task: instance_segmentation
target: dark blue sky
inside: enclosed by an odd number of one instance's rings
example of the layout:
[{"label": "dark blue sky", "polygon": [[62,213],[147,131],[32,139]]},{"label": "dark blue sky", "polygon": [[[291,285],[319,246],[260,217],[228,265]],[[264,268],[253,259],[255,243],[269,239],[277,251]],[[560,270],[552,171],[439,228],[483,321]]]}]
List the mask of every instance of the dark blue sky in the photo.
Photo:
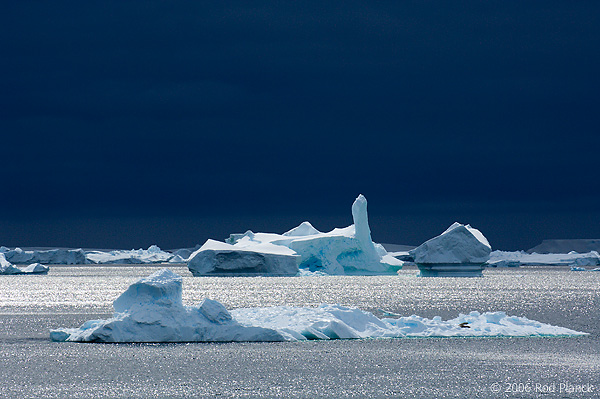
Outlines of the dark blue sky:
[{"label": "dark blue sky", "polygon": [[351,224],[350,205],[360,192],[368,198],[372,233],[378,242],[417,244],[439,233],[455,220],[480,228],[496,249],[527,249],[545,238],[600,238],[600,184],[598,179],[600,138],[600,3],[591,1],[487,2],[382,1],[304,2],[211,2],[126,1],[44,2],[18,1],[0,5],[0,117],[1,139],[0,246],[146,247],[154,242],[164,248],[183,247],[246,230],[282,232],[307,219],[322,231]]}]

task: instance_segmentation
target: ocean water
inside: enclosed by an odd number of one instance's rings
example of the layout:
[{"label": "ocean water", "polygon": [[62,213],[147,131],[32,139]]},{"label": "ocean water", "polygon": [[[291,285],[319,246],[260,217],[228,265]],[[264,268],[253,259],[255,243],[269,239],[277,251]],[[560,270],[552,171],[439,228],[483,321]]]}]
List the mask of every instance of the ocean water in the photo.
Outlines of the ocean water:
[{"label": "ocean water", "polygon": [[170,267],[183,277],[183,302],[194,305],[206,297],[220,301],[229,308],[280,305],[315,306],[321,303],[338,303],[370,311],[379,316],[385,311],[406,315],[441,316],[445,319],[473,311],[498,311],[590,333],[580,338],[445,338],[317,341],[290,343],[162,344],[101,344],[57,343],[49,341],[48,330],[61,327],[76,327],[88,320],[112,315],[112,301],[132,282],[164,266],[53,266],[47,276],[0,276],[0,397],[51,398],[104,397],[108,398],[261,397],[411,397],[436,398],[511,397],[519,398],[542,397],[600,397],[600,272],[573,272],[563,267],[533,267],[510,269],[486,269],[482,278],[417,278],[415,269],[403,269],[398,276],[337,276],[285,278],[269,277],[221,278],[193,278],[185,267]]}]

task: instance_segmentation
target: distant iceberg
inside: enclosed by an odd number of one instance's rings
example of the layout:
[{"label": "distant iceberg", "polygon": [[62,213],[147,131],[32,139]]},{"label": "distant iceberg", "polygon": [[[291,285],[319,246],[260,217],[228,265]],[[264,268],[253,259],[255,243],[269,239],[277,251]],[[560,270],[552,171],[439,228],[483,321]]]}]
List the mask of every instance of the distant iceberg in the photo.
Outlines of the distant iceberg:
[{"label": "distant iceberg", "polygon": [[30,265],[26,267],[20,268],[15,266],[10,262],[6,258],[4,253],[0,252],[0,275],[9,275],[32,274],[47,274],[50,268],[39,263],[35,263]]},{"label": "distant iceberg", "polygon": [[[291,270],[291,257],[296,255],[297,267],[295,273],[300,271],[333,275],[351,274],[356,275],[385,274],[394,274],[402,267],[403,262],[388,254],[382,245],[372,242],[367,213],[367,200],[363,195],[359,195],[352,205],[352,213],[354,224],[345,228],[335,229],[330,232],[322,233],[312,226],[309,222],[305,222],[283,234],[247,232],[243,234],[232,234],[226,241],[230,246],[226,248],[231,258],[233,251],[239,251],[235,256],[240,259],[236,267],[244,270],[242,259],[251,260],[248,254],[253,251],[259,254],[265,253],[266,244],[271,252],[277,247],[287,249],[286,254],[290,259],[288,264]],[[193,274],[196,269],[194,257],[202,257],[202,263],[206,263],[208,257],[202,248],[190,256],[188,266]],[[209,240],[205,245],[214,246],[216,241]],[[216,269],[218,262],[213,260],[213,265]],[[247,263],[254,269],[259,266]],[[257,259],[258,255],[251,258]],[[259,267],[264,269],[265,265]]]},{"label": "distant iceberg", "polygon": [[409,252],[419,268],[421,276],[480,276],[485,263],[489,260],[491,249],[489,242],[481,232],[469,225],[464,225],[456,222],[440,235],[429,240]]},{"label": "distant iceberg", "polygon": [[600,265],[600,255],[595,251],[584,253],[571,252],[567,254],[560,254],[546,253],[548,254],[529,253],[522,251],[493,251],[487,264],[493,265],[499,262],[505,262],[525,266],[571,266],[573,267],[596,266]]},{"label": "distant iceberg", "polygon": [[103,251],[90,251],[86,253],[86,256],[88,263],[97,264],[142,264],[165,263],[169,261],[174,255],[170,252],[162,251],[157,245],[151,245],[148,249],[128,250],[117,250],[105,252]]},{"label": "distant iceberg", "polygon": [[59,249],[37,250],[24,250],[20,248],[10,249],[3,246],[1,252],[3,252],[6,259],[13,264],[29,264],[38,263],[54,265],[61,264],[86,264],[86,257],[85,252],[81,249]]},{"label": "distant iceberg", "polygon": [[92,320],[85,323],[79,328],[51,330],[50,337],[53,341],[98,342],[173,342],[292,341],[315,339],[401,338],[408,337],[502,337],[525,336],[578,336],[587,334],[565,328],[553,326],[522,317],[508,316],[504,312],[471,313],[446,321],[437,316],[431,319],[416,316],[380,319],[368,312],[339,305],[322,305],[317,308],[284,306],[228,310],[219,302],[205,298],[198,306],[182,306],[182,278],[166,268],[134,283],[112,303],[115,311],[112,318],[105,320]]},{"label": "distant iceberg", "polygon": [[203,246],[191,255],[187,265],[191,273],[196,276],[216,275],[220,276],[241,275],[254,275],[293,276],[298,273],[298,255],[289,248],[269,243],[260,243],[247,247],[239,247],[229,244],[212,240],[208,240]]}]

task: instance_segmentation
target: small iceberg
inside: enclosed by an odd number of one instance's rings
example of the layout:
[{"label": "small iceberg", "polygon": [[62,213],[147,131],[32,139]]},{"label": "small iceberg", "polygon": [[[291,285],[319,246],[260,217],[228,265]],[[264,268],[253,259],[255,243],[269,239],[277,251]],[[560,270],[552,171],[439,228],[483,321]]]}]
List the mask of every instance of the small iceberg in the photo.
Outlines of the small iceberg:
[{"label": "small iceberg", "polygon": [[21,268],[15,266],[11,263],[5,258],[4,253],[0,253],[0,275],[10,275],[33,274],[47,274],[50,268],[39,263],[35,263],[25,267]]},{"label": "small iceberg", "polygon": [[332,304],[324,304],[316,308],[285,306],[239,309],[229,311],[219,302],[205,298],[198,306],[183,306],[182,301],[182,278],[168,269],[163,269],[134,283],[112,303],[115,311],[112,318],[105,320],[92,320],[85,323],[79,328],[51,330],[49,335],[52,341],[97,342],[213,342],[258,341],[264,342],[314,340],[380,338],[429,337],[476,337],[579,336],[588,334],[498,312],[460,314],[457,318],[444,321],[439,316],[429,319],[417,316],[390,318],[379,318],[371,313],[359,309]]},{"label": "small iceberg", "polygon": [[409,252],[420,271],[419,275],[425,277],[440,277],[445,276],[462,277],[481,276],[485,264],[489,259],[491,251],[491,246],[483,234],[469,225],[464,225],[456,222],[440,235],[429,240]]}]

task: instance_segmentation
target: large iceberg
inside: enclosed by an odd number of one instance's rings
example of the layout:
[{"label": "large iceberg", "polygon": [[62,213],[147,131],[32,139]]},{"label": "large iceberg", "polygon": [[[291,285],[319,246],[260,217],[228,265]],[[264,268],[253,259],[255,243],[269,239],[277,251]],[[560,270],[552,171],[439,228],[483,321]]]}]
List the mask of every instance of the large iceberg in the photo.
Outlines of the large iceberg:
[{"label": "large iceberg", "polygon": [[253,250],[261,245],[270,244],[289,248],[296,254],[300,256],[299,268],[304,271],[316,272],[333,275],[354,274],[362,275],[369,274],[394,274],[402,267],[403,262],[388,254],[381,244],[376,244],[372,242],[367,213],[367,200],[363,195],[359,195],[352,205],[352,213],[354,224],[345,228],[338,228],[326,233],[321,232],[316,229],[308,222],[304,222],[295,228],[283,234],[263,233],[254,233],[250,231],[243,234],[232,234],[227,241],[233,248],[249,250]]},{"label": "large iceberg", "polygon": [[86,253],[88,263],[97,264],[141,264],[164,263],[169,261],[173,256],[173,254],[169,252],[163,251],[156,245],[151,245],[148,249],[103,251],[90,251]]},{"label": "large iceberg", "polygon": [[62,249],[34,250],[24,250],[20,248],[10,249],[3,247],[1,251],[9,262],[16,264],[29,264],[38,263],[55,265],[58,264],[87,264],[85,252],[81,249]]},{"label": "large iceberg", "polygon": [[243,275],[295,276],[298,272],[298,262],[299,256],[292,250],[286,247],[269,243],[259,243],[248,248],[233,245],[208,239],[203,246],[191,255],[187,264],[190,271],[194,276],[218,275],[220,276]]},{"label": "large iceberg", "polygon": [[429,240],[409,252],[413,257],[415,262],[419,268],[421,276],[475,276],[480,275],[484,265],[488,260],[491,252],[491,246],[483,234],[469,225],[464,225],[456,222],[440,235]]},{"label": "large iceberg", "polygon": [[42,265],[39,263],[35,263],[23,268],[16,267],[10,262],[5,257],[4,253],[0,252],[0,275],[8,275],[31,274],[47,274],[50,269],[46,266]]},{"label": "large iceberg", "polygon": [[285,340],[279,333],[271,329],[243,326],[236,322],[221,303],[205,298],[198,306],[190,307],[182,305],[182,278],[167,269],[163,269],[148,277],[141,279],[132,285],[112,303],[116,313],[109,320],[92,320],[85,323],[79,328],[52,330],[49,335],[53,341],[98,342],[220,342],[243,341],[280,341]]},{"label": "large iceberg", "polygon": [[496,337],[519,336],[578,336],[584,333],[498,312],[460,314],[457,318],[445,321],[437,316],[432,319],[417,316],[389,318],[379,318],[368,312],[339,305],[322,305],[317,308],[282,306],[262,308],[237,309],[230,312],[219,302],[205,298],[198,306],[188,307],[182,305],[182,278],[166,268],[134,283],[113,302],[115,315],[107,320],[92,320],[85,323],[79,328],[52,330],[49,337],[54,341],[99,342],[172,342],[293,341],[313,339],[403,338],[408,337]]}]

